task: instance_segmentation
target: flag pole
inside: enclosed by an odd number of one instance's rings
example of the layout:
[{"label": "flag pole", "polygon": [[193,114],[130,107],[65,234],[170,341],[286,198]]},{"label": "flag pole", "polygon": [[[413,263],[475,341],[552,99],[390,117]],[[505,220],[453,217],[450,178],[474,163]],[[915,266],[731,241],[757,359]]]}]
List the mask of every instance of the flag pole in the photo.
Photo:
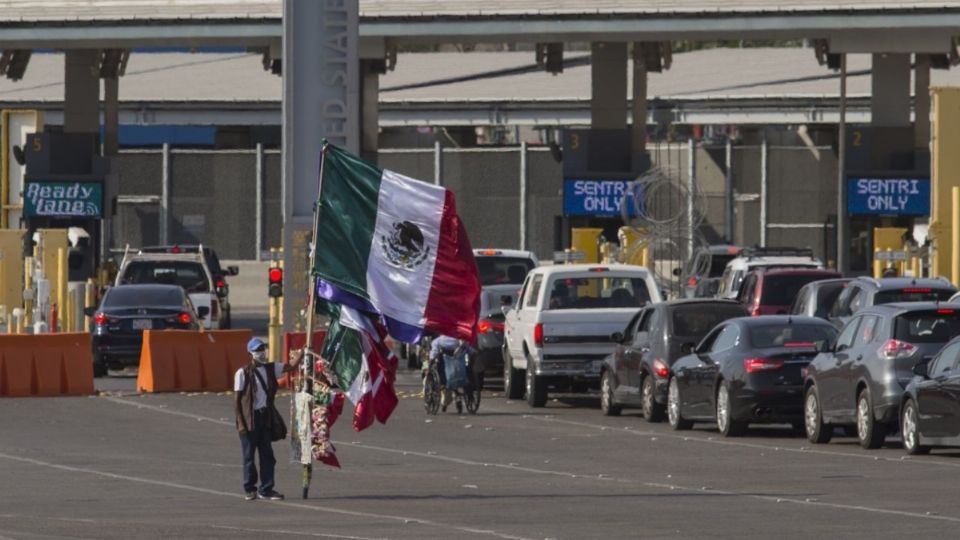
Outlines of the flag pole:
[{"label": "flag pole", "polygon": [[[321,158],[318,185],[318,192],[314,207],[311,241],[311,247],[309,255],[308,280],[308,294],[306,332],[302,360],[303,377],[301,379],[301,391],[310,391],[315,377],[315,361],[313,352],[314,344],[314,333],[317,290],[316,283],[313,273],[316,257],[316,241],[318,233],[320,209],[320,192],[322,188],[324,173],[325,157],[329,144],[324,140],[321,150]],[[303,465],[302,488],[302,498],[307,500],[312,476],[312,459],[310,463]],[[312,445],[312,441],[306,441],[306,445]],[[312,422],[312,399],[310,417]],[[301,445],[305,444],[301,440]]]}]

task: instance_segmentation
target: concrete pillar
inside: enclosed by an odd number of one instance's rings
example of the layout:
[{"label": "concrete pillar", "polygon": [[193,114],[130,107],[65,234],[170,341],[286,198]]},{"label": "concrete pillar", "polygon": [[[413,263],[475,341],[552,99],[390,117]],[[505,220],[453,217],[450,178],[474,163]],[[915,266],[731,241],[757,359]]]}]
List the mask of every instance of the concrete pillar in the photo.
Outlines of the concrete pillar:
[{"label": "concrete pillar", "polygon": [[68,50],[65,54],[64,132],[81,133],[90,133],[99,132],[99,105],[100,93],[99,68],[100,50]]},{"label": "concrete pillar", "polygon": [[369,60],[361,60],[360,103],[361,123],[360,149],[362,158],[373,163],[377,163],[379,129],[378,120],[379,74],[375,66],[377,62]]},{"label": "concrete pillar", "polygon": [[627,87],[626,71],[627,63],[627,43],[597,42],[591,44],[591,86],[592,90],[591,113],[591,126],[596,129],[626,129],[627,125],[626,119]]},{"label": "concrete pillar", "polygon": [[632,147],[635,163],[635,170],[637,156],[643,156],[646,151],[646,144],[647,98],[647,70],[642,43],[633,43],[632,54],[632,79],[633,84],[632,91]]},{"label": "concrete pillar", "polygon": [[872,125],[888,127],[910,126],[911,99],[910,92],[910,54],[873,53],[872,58],[872,94],[871,109]]},{"label": "concrete pillar", "polygon": [[104,129],[103,152],[105,156],[117,155],[119,146],[118,140],[119,120],[118,90],[119,84],[119,77],[107,77],[103,79],[104,93]]},{"label": "concrete pillar", "polygon": [[930,140],[930,95],[929,91],[930,81],[930,62],[929,55],[923,54],[915,54],[914,94],[914,148],[920,152],[928,152]]}]

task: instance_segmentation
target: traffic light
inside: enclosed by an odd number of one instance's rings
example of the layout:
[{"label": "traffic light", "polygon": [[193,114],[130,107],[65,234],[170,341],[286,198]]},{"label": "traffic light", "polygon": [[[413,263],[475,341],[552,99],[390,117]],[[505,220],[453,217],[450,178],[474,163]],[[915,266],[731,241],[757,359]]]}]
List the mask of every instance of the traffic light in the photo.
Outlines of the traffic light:
[{"label": "traffic light", "polygon": [[269,297],[274,298],[282,297],[283,293],[283,269],[278,267],[269,268],[268,275],[269,284],[268,289],[268,293]]}]

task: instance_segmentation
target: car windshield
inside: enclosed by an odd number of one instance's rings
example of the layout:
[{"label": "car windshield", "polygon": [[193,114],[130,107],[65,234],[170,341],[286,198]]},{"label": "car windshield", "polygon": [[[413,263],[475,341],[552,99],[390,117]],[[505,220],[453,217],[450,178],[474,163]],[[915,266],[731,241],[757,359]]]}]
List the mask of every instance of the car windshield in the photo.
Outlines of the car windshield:
[{"label": "car windshield", "polygon": [[485,256],[477,256],[476,260],[482,285],[512,284],[521,285],[527,274],[535,265],[531,259],[523,257]]},{"label": "car windshield", "polygon": [[710,256],[710,267],[708,277],[718,277],[722,275],[728,263],[736,257],[736,254],[715,254]]},{"label": "car windshield", "polygon": [[817,292],[817,302],[815,316],[825,318],[830,309],[845,287],[847,283],[838,283],[821,286]]},{"label": "car windshield", "polygon": [[126,266],[121,282],[125,284],[147,284],[154,283],[179,285],[189,292],[209,292],[209,282],[203,267],[201,263],[188,261],[133,261]]},{"label": "car windshield", "polygon": [[674,309],[672,317],[672,335],[687,338],[693,338],[692,341],[697,341],[704,336],[719,323],[729,319],[746,315],[744,309],[737,305],[713,305],[701,303],[684,306],[680,306]]},{"label": "car windshield", "polygon": [[874,304],[882,304],[904,302],[941,301],[947,301],[956,292],[950,289],[920,288],[915,287],[908,288],[878,291],[875,295],[874,300]]},{"label": "car windshield", "polygon": [[613,277],[598,277],[570,278],[558,277],[553,282],[547,309],[551,310],[568,309],[629,308],[642,307],[650,301],[650,295],[645,280],[641,278]]},{"label": "car windshield", "polygon": [[837,330],[829,325],[816,325],[796,323],[784,323],[782,324],[772,324],[752,327],[749,332],[751,345],[756,348],[803,347],[814,347],[819,349],[836,338]]},{"label": "car windshield", "polygon": [[772,306],[786,306],[791,304],[801,288],[808,283],[825,278],[821,275],[767,275],[763,277],[763,289],[761,297],[761,304]]},{"label": "car windshield", "polygon": [[915,312],[905,314],[897,317],[895,327],[894,338],[898,340],[913,343],[945,343],[960,334],[960,314],[951,309],[941,309],[933,311]]},{"label": "car windshield", "polygon": [[138,307],[145,306],[179,306],[183,304],[183,293],[179,290],[167,288],[129,287],[120,286],[109,289],[103,301],[103,307],[112,308]]}]

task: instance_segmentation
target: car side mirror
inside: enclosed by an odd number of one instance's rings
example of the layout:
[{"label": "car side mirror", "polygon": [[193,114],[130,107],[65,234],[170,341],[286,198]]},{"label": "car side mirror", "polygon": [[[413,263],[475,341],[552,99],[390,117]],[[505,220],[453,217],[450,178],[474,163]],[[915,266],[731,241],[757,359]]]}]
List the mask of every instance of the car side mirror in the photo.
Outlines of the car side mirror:
[{"label": "car side mirror", "polygon": [[208,316],[210,312],[210,308],[206,306],[202,306],[197,309],[197,314],[199,319],[203,320],[204,319]]},{"label": "car side mirror", "polygon": [[922,360],[913,366],[912,370],[913,374],[919,376],[923,378],[928,378],[928,360]]},{"label": "car side mirror", "polygon": [[692,342],[686,342],[681,345],[680,350],[682,354],[687,355],[694,353],[696,348],[696,344]]},{"label": "car side mirror", "polygon": [[613,342],[618,344],[623,343],[624,338],[624,334],[621,332],[615,332],[611,334],[610,339]]},{"label": "car side mirror", "polygon": [[227,275],[231,276],[235,276],[239,275],[239,267],[235,265],[231,265],[226,267],[227,273]]},{"label": "car side mirror", "polygon": [[672,275],[675,276],[679,277],[681,274],[681,268],[679,267],[675,267],[672,271]]},{"label": "car side mirror", "polygon": [[94,307],[86,307],[85,306],[84,311],[85,316],[89,317],[93,317],[96,313],[98,308]]}]

